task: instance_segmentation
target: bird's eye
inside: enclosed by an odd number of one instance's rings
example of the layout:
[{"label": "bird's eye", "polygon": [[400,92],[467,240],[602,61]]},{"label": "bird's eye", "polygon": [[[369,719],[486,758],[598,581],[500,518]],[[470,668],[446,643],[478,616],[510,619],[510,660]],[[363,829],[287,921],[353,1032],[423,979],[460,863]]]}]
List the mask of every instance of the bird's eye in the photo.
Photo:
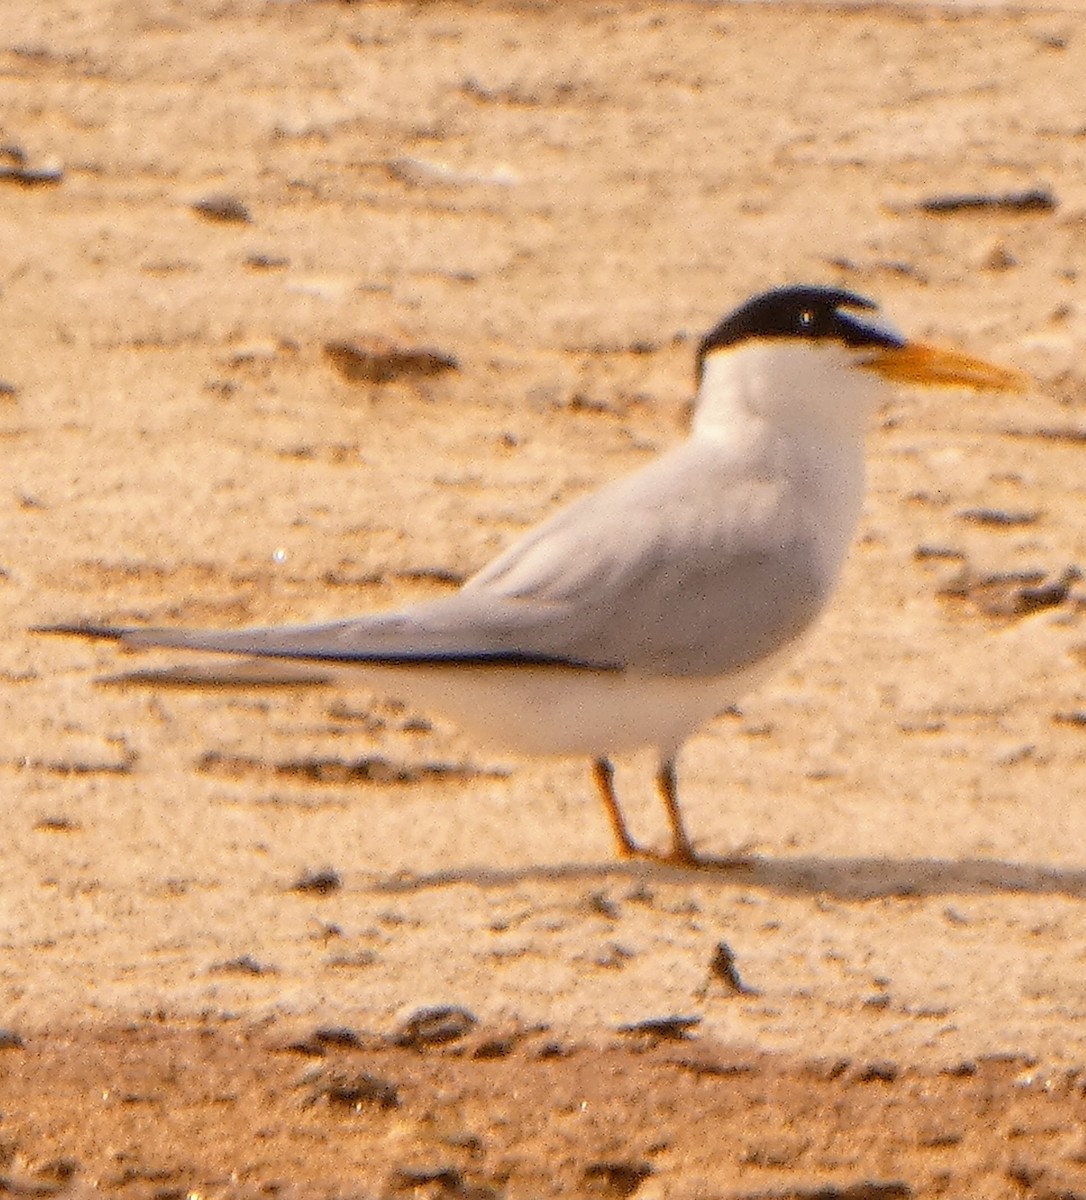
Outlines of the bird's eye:
[{"label": "bird's eye", "polygon": [[799,316],[799,321],[801,328],[806,329],[810,328],[814,320],[814,315],[812,311],[808,310],[803,310]]}]

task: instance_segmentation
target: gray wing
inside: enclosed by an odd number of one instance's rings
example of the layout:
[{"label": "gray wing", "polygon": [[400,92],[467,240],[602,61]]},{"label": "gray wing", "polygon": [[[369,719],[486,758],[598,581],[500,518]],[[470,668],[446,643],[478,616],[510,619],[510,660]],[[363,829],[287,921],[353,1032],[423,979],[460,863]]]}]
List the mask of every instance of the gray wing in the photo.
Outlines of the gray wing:
[{"label": "gray wing", "polygon": [[534,662],[683,675],[717,674],[751,665],[796,637],[821,610],[833,580],[825,578],[797,496],[779,481],[751,482],[717,455],[688,442],[635,473],[581,499],[534,529],[452,596],[399,611],[325,624],[216,631],[172,629],[67,628],[63,631],[116,638],[131,646],[163,646],[316,662]]},{"label": "gray wing", "polygon": [[744,471],[742,463],[721,459],[719,449],[687,442],[634,474],[582,499],[538,527],[466,584],[461,596],[476,594],[531,609],[538,617],[531,634],[537,651],[649,673],[700,675],[729,672],[755,663],[795,639],[821,611],[836,578],[820,558],[803,497],[785,479]]}]

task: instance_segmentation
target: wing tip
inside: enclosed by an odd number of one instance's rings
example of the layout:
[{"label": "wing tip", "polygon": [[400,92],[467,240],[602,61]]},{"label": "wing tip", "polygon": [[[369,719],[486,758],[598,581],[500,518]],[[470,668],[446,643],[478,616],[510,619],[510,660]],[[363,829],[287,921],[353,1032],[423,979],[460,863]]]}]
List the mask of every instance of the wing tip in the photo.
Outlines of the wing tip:
[{"label": "wing tip", "polygon": [[135,631],[126,627],[95,624],[91,622],[78,621],[76,622],[39,625],[30,627],[29,632],[35,635],[52,636],[72,636],[95,640],[121,641]]}]

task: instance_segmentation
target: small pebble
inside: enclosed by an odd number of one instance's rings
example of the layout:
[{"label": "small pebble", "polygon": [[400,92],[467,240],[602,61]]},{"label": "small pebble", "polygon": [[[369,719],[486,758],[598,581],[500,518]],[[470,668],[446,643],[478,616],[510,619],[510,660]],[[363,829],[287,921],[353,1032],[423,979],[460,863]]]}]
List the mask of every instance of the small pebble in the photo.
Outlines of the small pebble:
[{"label": "small pebble", "polygon": [[990,246],[980,259],[979,265],[982,269],[992,271],[1006,271],[1018,265],[1017,260],[1003,241],[997,241]]},{"label": "small pebble", "polygon": [[588,895],[586,903],[589,912],[593,914],[603,916],[611,920],[619,919],[620,913],[618,905],[604,893],[599,891],[594,891]]},{"label": "small pebble", "polygon": [[734,953],[726,942],[721,941],[717,944],[710,961],[710,974],[715,978],[723,982],[733,993],[741,995],[755,995],[759,994],[756,990],[747,986],[739,976]]},{"label": "small pebble", "polygon": [[1025,571],[986,573],[978,572],[966,561],[938,587],[938,594],[949,597],[967,599],[983,612],[991,616],[1011,617],[1027,615],[1041,610],[1061,606],[1068,598],[1072,585],[1082,577],[1082,571],[1072,564],[1059,573],[1046,576],[1043,571]]},{"label": "small pebble", "polygon": [[478,1019],[468,1010],[455,1006],[433,1006],[419,1009],[410,1014],[400,1025],[392,1036],[395,1045],[416,1048],[447,1043],[462,1038],[477,1025]]},{"label": "small pebble", "polygon": [[308,1107],[323,1099],[330,1105],[347,1108],[357,1112],[368,1106],[389,1110],[399,1107],[400,1099],[397,1087],[389,1081],[365,1072],[354,1074],[333,1072],[328,1079],[319,1078],[302,1105]]},{"label": "small pebble", "polygon": [[342,880],[338,872],[331,868],[324,868],[319,870],[303,873],[292,886],[292,891],[313,893],[321,895],[328,895],[342,888]]},{"label": "small pebble", "polygon": [[978,525],[997,527],[1012,527],[1032,524],[1037,522],[1042,514],[1037,510],[1010,510],[991,508],[964,509],[957,514],[959,519]]},{"label": "small pebble", "polygon": [[857,1081],[862,1083],[871,1082],[882,1082],[891,1083],[896,1081],[900,1074],[900,1068],[894,1063],[884,1061],[870,1064],[860,1070],[856,1076]]},{"label": "small pebble", "polygon": [[350,382],[385,383],[396,379],[431,377],[445,372],[459,369],[459,361],[452,355],[432,348],[401,345],[379,336],[358,339],[326,342],[323,348],[325,355],[340,374]]},{"label": "small pebble", "polygon": [[462,1170],[452,1166],[444,1165],[430,1168],[420,1167],[397,1167],[389,1182],[393,1191],[414,1191],[428,1185],[436,1185],[439,1190],[435,1195],[463,1195],[464,1177]]},{"label": "small pebble", "polygon": [[311,1036],[316,1043],[329,1046],[350,1047],[356,1047],[361,1044],[357,1033],[349,1027],[343,1026],[328,1026],[316,1029]]},{"label": "small pebble", "polygon": [[650,1018],[637,1022],[619,1026],[618,1031],[627,1035],[644,1036],[655,1040],[666,1041],[686,1040],[690,1032],[700,1024],[702,1019],[700,1016],[671,1015],[662,1017]]},{"label": "small pebble", "polygon": [[33,168],[22,165],[0,165],[0,182],[9,182],[25,187],[57,186],[63,179],[64,174],[62,169],[58,167],[49,167]]},{"label": "small pebble", "polygon": [[1021,212],[1047,212],[1055,210],[1058,203],[1053,193],[1046,188],[1039,187],[1002,193],[970,193],[935,195],[919,201],[915,207],[925,214],[938,215],[966,212],[987,212],[994,211]]},{"label": "small pebble", "polygon": [[480,1060],[504,1058],[509,1056],[514,1051],[516,1043],[513,1037],[496,1037],[484,1039],[472,1052],[472,1058]]},{"label": "small pebble", "polygon": [[620,1197],[632,1196],[640,1187],[643,1182],[654,1174],[654,1169],[650,1163],[638,1161],[601,1161],[589,1164],[585,1167],[583,1176],[586,1184],[598,1187],[602,1184],[609,1195]]},{"label": "small pebble", "polygon": [[430,186],[462,187],[475,185],[508,187],[519,183],[519,177],[513,169],[502,164],[488,171],[476,172],[460,170],[443,162],[404,156],[386,162],[385,169],[390,177],[400,182],[419,187]]},{"label": "small pebble", "polygon": [[287,267],[290,261],[287,257],[263,253],[254,253],[247,256],[244,261],[244,265],[253,270],[262,270],[266,271],[283,269]]},{"label": "small pebble", "polygon": [[221,223],[251,223],[252,217],[246,205],[236,197],[228,194],[212,194],[197,200],[190,205],[191,209],[198,215],[210,221]]},{"label": "small pebble", "polygon": [[48,816],[40,819],[34,825],[35,831],[48,832],[74,832],[80,829],[79,824],[71,818],[64,816]]},{"label": "small pebble", "polygon": [[251,975],[255,976],[278,973],[278,968],[260,963],[251,955],[245,954],[234,959],[212,964],[208,969],[209,973],[231,973]]}]

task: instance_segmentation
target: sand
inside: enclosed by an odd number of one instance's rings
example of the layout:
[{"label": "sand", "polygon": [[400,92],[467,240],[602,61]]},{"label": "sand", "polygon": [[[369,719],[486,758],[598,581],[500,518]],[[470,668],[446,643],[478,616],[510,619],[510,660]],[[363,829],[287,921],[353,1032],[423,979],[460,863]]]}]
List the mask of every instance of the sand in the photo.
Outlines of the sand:
[{"label": "sand", "polygon": [[[704,5],[6,2],[0,24],[0,417],[7,515],[0,528],[0,762],[5,812],[0,941],[0,1189],[28,1194],[225,1195],[1066,1196],[1085,1192],[1086,715],[1082,500],[1086,237],[1085,38],[1076,9]],[[584,762],[521,761],[475,747],[448,724],[356,690],[118,688],[101,677],[175,659],[29,634],[29,626],[73,619],[217,626],[338,617],[448,592],[539,517],[681,438],[697,335],[754,290],[793,280],[842,284],[874,297],[901,328],[1029,371],[1037,386],[1027,397],[903,393],[871,433],[869,493],[860,534],[830,612],[775,679],[690,741],[679,764],[684,811],[700,851],[748,854],[747,866],[694,872],[617,860]],[[667,840],[644,759],[621,763],[619,782],[639,837]],[[431,351],[383,381],[327,346]],[[931,212],[929,200],[973,194],[999,203]],[[432,1006],[453,1011],[413,1038],[412,1014]]]}]

